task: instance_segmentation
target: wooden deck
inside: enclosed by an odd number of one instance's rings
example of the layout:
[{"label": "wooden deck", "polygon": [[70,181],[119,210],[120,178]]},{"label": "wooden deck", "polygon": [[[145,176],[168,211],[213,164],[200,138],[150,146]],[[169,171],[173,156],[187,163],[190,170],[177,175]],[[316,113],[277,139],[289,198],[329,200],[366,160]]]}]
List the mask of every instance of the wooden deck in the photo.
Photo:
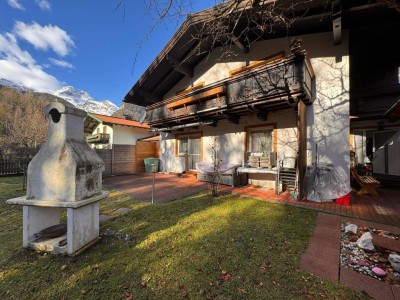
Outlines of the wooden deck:
[{"label": "wooden deck", "polygon": [[333,201],[329,202],[298,201],[291,197],[289,193],[286,192],[280,195],[275,195],[274,190],[264,190],[253,187],[237,187],[232,189],[232,193],[238,194],[244,196],[254,197],[266,201],[294,206],[302,207],[308,209],[344,216],[385,224],[396,226],[400,226],[400,189],[378,189],[379,196],[359,195],[355,192],[352,192],[351,202],[350,206],[346,206],[337,204]]}]

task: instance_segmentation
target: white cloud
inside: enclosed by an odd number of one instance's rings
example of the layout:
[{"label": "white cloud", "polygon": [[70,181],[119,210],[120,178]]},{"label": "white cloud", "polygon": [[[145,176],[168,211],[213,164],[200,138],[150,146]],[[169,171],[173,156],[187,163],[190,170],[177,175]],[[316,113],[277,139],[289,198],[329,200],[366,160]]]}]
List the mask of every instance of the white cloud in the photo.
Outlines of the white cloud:
[{"label": "white cloud", "polygon": [[20,38],[24,39],[33,45],[37,49],[48,51],[46,50],[51,49],[56,53],[61,56],[65,56],[69,54],[72,49],[75,45],[71,37],[67,33],[67,32],[57,26],[50,25],[42,26],[34,22],[31,24],[26,24],[18,20],[15,24],[13,32]]},{"label": "white cloud", "polygon": [[0,78],[4,78],[13,82],[41,92],[46,92],[50,93],[60,88],[62,85],[55,77],[43,71],[39,65],[31,66],[25,66],[13,61],[4,60],[0,60]]},{"label": "white cloud", "polygon": [[35,0],[36,4],[43,10],[51,11],[51,5],[49,1],[47,0]]},{"label": "white cloud", "polygon": [[7,0],[8,4],[12,7],[20,10],[25,10],[25,8],[17,1],[19,0]]},{"label": "white cloud", "polygon": [[49,60],[53,65],[58,66],[63,68],[67,68],[72,69],[75,67],[72,64],[66,61],[58,59],[53,58],[49,58]]},{"label": "white cloud", "polygon": [[36,62],[33,58],[27,51],[23,51],[18,45],[15,36],[9,33],[4,34],[6,35],[0,35],[0,58],[4,58],[7,60],[14,61],[20,64],[31,66],[36,64]]},{"label": "white cloud", "polygon": [[28,52],[21,49],[17,43],[16,37],[13,34],[7,33],[3,35],[0,33],[0,78],[4,78],[18,84],[20,84],[38,91],[45,92],[52,92],[60,88],[63,84],[60,82],[53,76],[43,71],[42,66],[38,64]]}]

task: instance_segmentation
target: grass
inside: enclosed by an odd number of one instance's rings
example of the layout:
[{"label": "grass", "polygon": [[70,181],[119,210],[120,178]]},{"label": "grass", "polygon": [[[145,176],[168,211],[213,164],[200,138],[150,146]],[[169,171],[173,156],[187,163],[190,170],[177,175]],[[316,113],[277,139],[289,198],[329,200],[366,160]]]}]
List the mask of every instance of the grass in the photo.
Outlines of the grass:
[{"label": "grass", "polygon": [[[114,217],[101,224],[103,233],[107,233],[100,242],[78,257],[71,257],[41,254],[21,248],[22,236],[22,207],[5,205],[6,199],[23,195],[21,178],[17,177],[0,178],[0,299],[234,299],[360,299],[359,295],[340,285],[314,276],[298,269],[299,259],[311,236],[317,213],[296,208],[271,204],[256,200],[229,195],[214,199],[205,193],[159,205],[153,205],[139,202],[113,190],[110,197],[101,203],[101,211]],[[128,207],[132,210],[124,215],[114,215],[113,211],[120,207]]]}]

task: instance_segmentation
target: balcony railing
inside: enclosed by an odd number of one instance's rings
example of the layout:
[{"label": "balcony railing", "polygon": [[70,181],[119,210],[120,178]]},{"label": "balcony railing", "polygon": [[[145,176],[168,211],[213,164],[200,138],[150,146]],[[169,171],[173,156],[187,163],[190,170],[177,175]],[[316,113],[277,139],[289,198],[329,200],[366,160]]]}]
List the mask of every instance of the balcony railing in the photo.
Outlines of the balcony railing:
[{"label": "balcony railing", "polygon": [[311,65],[304,54],[296,56],[291,56],[276,63],[253,68],[234,76],[192,92],[170,98],[147,108],[147,119],[150,125],[154,127],[176,124],[182,124],[200,120],[211,120],[243,115],[250,112],[284,109],[294,107],[301,98],[306,104],[311,104],[313,97],[312,93],[313,89],[314,75]]},{"label": "balcony railing", "polygon": [[92,135],[90,135],[86,136],[86,140],[88,143],[103,144],[108,143],[110,138],[110,134],[100,133]]}]

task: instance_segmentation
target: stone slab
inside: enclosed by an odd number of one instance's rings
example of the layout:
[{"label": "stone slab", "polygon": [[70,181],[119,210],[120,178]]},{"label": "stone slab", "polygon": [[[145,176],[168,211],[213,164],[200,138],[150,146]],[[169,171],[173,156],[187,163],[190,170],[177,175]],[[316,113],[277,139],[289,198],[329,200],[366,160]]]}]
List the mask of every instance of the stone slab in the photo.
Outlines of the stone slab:
[{"label": "stone slab", "polygon": [[121,214],[125,214],[131,211],[131,210],[130,208],[122,207],[123,208],[119,208],[113,211],[116,213]]},{"label": "stone slab", "polygon": [[100,222],[104,222],[110,219],[112,219],[112,216],[104,214],[100,214],[99,216],[99,220]]},{"label": "stone slab", "polygon": [[67,202],[68,201],[60,201],[56,200],[48,201],[28,199],[24,196],[7,200],[6,202],[7,204],[16,205],[32,206],[49,207],[73,208],[77,208],[99,201],[109,196],[109,191],[102,191],[101,195],[95,196],[84,200]]},{"label": "stone slab", "polygon": [[56,238],[47,239],[49,238],[39,239],[37,240],[30,243],[29,243],[28,247],[36,251],[43,252],[47,252],[57,254],[62,254],[66,253],[67,250],[65,245],[63,246],[59,246],[60,242],[67,239],[67,235],[65,233],[64,235]]},{"label": "stone slab", "polygon": [[395,300],[400,300],[400,287],[395,286],[391,286],[392,292]]},{"label": "stone slab", "polygon": [[394,298],[390,284],[385,283],[366,275],[361,274],[347,268],[340,268],[340,283],[356,291],[360,292],[364,291],[368,293],[373,299],[386,300],[393,300]]},{"label": "stone slab", "polygon": [[303,254],[300,261],[300,269],[313,274],[321,277],[327,279],[338,282],[339,278],[339,267],[337,263],[336,264],[329,261],[323,259],[319,259],[317,256],[308,254]]}]

